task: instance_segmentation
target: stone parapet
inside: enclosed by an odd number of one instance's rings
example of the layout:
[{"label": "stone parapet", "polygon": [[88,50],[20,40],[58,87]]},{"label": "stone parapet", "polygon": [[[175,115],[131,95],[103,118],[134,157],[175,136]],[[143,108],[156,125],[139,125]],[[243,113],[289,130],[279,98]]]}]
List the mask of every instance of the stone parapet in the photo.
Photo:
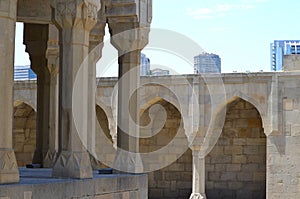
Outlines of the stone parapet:
[{"label": "stone parapet", "polygon": [[283,71],[298,71],[299,73],[300,69],[300,55],[298,54],[294,54],[296,55],[290,54],[292,55],[284,55],[283,60]]},{"label": "stone parapet", "polygon": [[106,199],[111,198],[134,199],[144,199],[148,198],[148,190],[147,175],[124,175],[120,174],[116,175],[113,174],[109,175],[100,175],[95,172],[93,174],[94,178],[81,180],[71,179],[67,179],[51,178],[51,169],[27,169],[21,168],[20,171],[23,177],[20,184],[12,185],[0,185],[0,198],[11,199],[18,199],[22,198],[26,199],[37,198],[49,199],[58,198],[65,198],[69,199],[73,198],[82,199]]}]

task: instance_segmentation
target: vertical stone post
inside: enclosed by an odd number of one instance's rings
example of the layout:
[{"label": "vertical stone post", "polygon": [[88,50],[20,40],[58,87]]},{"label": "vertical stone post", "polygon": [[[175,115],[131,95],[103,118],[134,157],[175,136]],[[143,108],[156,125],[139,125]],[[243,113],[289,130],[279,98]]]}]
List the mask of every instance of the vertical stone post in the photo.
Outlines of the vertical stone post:
[{"label": "vertical stone post", "polygon": [[87,178],[92,178],[92,169],[88,152],[86,148],[87,142],[87,114],[88,102],[87,98],[88,94],[88,64],[89,36],[90,31],[96,23],[100,2],[96,0],[52,0],[51,3],[53,19],[60,32],[60,53],[59,86],[59,130],[60,142],[58,158],[54,166],[52,175],[56,177]]},{"label": "vertical stone post", "polygon": [[[143,172],[143,167],[139,152],[139,109],[138,105],[139,97],[137,89],[139,85],[140,77],[140,64],[141,50],[145,47],[148,42],[149,29],[152,18],[152,0],[138,1],[130,0],[125,3],[116,0],[112,0],[110,4],[107,7],[107,14],[109,27],[111,35],[111,43],[118,51],[119,74],[118,85],[118,101],[117,122],[118,126],[117,145],[118,147],[114,165],[117,170],[126,171],[132,173],[136,173]],[[122,7],[122,12],[120,12],[120,7]]]},{"label": "vertical stone post", "polygon": [[33,164],[43,164],[43,155],[47,152],[48,148],[49,132],[49,106],[50,100],[49,96],[50,92],[50,74],[47,65],[46,53],[48,37],[48,25],[36,24],[28,24],[24,23],[24,43],[26,46],[26,50],[29,54],[31,65],[32,70],[37,74],[37,124],[36,147],[33,159]]},{"label": "vertical stone post", "polygon": [[49,116],[49,129],[48,150],[44,155],[43,168],[51,168],[54,164],[57,156],[58,148],[58,94],[59,86],[58,88],[59,78],[59,46],[58,42],[59,38],[58,29],[53,25],[49,25],[49,32],[48,45],[46,53],[46,57],[48,61],[48,69],[50,73],[50,93]]},{"label": "vertical stone post", "polygon": [[88,82],[88,107],[87,111],[88,117],[88,125],[87,123],[88,132],[87,145],[89,153],[92,155],[91,158],[92,167],[97,170],[98,164],[96,158],[95,150],[96,144],[96,136],[95,132],[97,119],[96,114],[95,108],[96,104],[95,100],[96,96],[96,65],[102,56],[103,40],[105,33],[106,20],[105,11],[105,1],[101,0],[101,8],[98,13],[98,18],[97,23],[91,31],[89,39],[89,56],[88,77],[89,81]]},{"label": "vertical stone post", "polygon": [[193,182],[192,193],[190,197],[190,199],[206,199],[205,190],[205,157],[201,157],[199,153],[199,150],[195,149],[192,149],[193,161]]},{"label": "vertical stone post", "polygon": [[12,145],[12,131],[13,109],[13,86],[14,82],[13,78],[14,66],[14,56],[15,26],[16,20],[17,0],[2,0],[0,3],[0,26],[3,28],[0,32],[0,70],[1,68],[0,77],[0,88],[1,92],[0,99],[0,108],[1,112],[0,117],[0,178],[0,184],[7,183],[13,183],[19,181],[19,173],[16,160],[14,151]]},{"label": "vertical stone post", "polygon": [[148,29],[133,29],[138,27],[138,25],[134,23],[129,23],[117,22],[110,19],[109,24],[110,30],[112,35],[111,42],[118,51],[119,74],[118,83],[118,104],[117,119],[118,127],[117,144],[118,148],[115,160],[115,166],[118,170],[125,171],[132,173],[138,173],[143,171],[142,162],[139,155],[139,111],[138,103],[139,99],[139,95],[137,89],[139,87],[140,77],[140,63],[141,51],[148,42]]}]

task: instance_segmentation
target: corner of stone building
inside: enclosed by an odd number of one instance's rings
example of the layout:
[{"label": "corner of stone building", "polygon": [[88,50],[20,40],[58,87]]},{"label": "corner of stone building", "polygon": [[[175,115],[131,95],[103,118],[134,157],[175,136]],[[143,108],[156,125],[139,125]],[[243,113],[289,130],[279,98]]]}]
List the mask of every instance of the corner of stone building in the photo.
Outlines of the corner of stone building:
[{"label": "corner of stone building", "polygon": [[283,62],[283,71],[288,72],[300,72],[300,55],[298,54],[293,54],[289,55],[284,55]]}]

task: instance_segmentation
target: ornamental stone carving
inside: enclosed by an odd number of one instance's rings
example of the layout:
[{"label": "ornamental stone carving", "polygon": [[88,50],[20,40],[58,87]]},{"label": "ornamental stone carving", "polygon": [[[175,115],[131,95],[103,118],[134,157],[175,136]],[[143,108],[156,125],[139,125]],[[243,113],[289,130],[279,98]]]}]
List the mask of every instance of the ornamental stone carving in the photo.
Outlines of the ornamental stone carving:
[{"label": "ornamental stone carving", "polygon": [[97,20],[97,13],[99,9],[99,4],[97,1],[79,0],[52,0],[51,3],[51,7],[53,8],[53,12],[52,14],[55,22],[58,26],[68,28],[77,27],[75,26],[82,25],[85,29],[89,30],[96,24]]}]

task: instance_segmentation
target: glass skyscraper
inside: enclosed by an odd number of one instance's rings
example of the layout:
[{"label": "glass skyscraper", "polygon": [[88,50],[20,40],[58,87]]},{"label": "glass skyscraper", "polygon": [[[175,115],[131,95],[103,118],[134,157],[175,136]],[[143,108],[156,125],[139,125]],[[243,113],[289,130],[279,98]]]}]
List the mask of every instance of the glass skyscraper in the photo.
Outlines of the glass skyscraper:
[{"label": "glass skyscraper", "polygon": [[300,40],[275,40],[274,42],[270,44],[270,59],[271,71],[281,71],[283,66],[283,56],[285,55],[296,54],[300,54]]},{"label": "glass skyscraper", "polygon": [[37,79],[37,75],[34,73],[30,67],[31,66],[15,66],[14,69],[14,79],[15,81],[28,80],[35,80]]},{"label": "glass skyscraper", "polygon": [[140,67],[141,65],[140,70],[140,76],[146,76],[151,74],[150,67],[150,59],[148,57],[147,58],[145,54],[141,53],[141,60]]},{"label": "glass skyscraper", "polygon": [[221,73],[221,59],[218,55],[210,53],[203,53],[194,57],[194,72],[195,74],[206,73]]}]

